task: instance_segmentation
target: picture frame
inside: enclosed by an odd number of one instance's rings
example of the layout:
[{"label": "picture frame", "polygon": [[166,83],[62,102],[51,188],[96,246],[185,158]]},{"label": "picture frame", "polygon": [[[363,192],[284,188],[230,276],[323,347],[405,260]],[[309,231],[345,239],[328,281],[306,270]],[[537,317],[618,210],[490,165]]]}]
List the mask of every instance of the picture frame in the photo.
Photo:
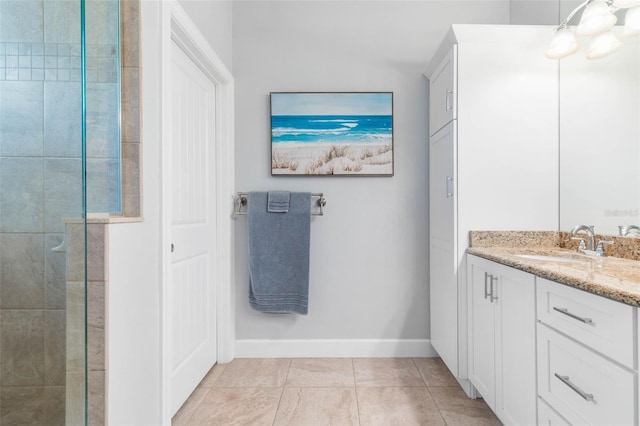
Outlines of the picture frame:
[{"label": "picture frame", "polygon": [[272,92],[270,96],[271,116],[271,176],[379,176],[390,177],[394,175],[393,100],[393,92]]}]

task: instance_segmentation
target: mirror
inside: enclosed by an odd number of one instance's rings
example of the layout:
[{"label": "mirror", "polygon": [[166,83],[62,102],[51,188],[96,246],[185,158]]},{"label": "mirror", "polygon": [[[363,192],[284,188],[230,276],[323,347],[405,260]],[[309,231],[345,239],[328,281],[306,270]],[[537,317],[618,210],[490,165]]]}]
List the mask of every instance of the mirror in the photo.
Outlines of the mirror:
[{"label": "mirror", "polygon": [[[560,229],[566,231],[578,224],[594,225],[598,234],[618,235],[619,226],[640,225],[640,36],[620,37],[624,44],[622,48],[606,57],[593,60],[585,59],[590,37],[577,37],[582,47],[577,53],[560,60]],[[574,1],[560,0],[561,20],[578,4]],[[613,31],[617,34],[621,34],[624,21],[624,10],[617,12],[618,24]],[[579,15],[569,23],[576,26]]]}]

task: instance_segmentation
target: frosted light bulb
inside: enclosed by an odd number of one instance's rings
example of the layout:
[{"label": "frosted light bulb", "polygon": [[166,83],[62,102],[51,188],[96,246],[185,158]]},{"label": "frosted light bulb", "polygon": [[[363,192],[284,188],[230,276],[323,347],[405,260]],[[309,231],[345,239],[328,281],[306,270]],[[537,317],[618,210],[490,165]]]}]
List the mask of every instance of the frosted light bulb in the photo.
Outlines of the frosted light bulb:
[{"label": "frosted light bulb", "polygon": [[557,30],[555,35],[548,49],[545,54],[546,57],[550,59],[560,59],[575,53],[580,47],[572,31],[567,28],[562,28]]},{"label": "frosted light bulb", "polygon": [[596,59],[604,57],[614,52],[620,48],[623,44],[610,30],[593,38],[588,50],[587,59]]},{"label": "frosted light bulb", "polygon": [[576,34],[583,36],[593,36],[608,31],[615,25],[617,18],[612,12],[606,2],[602,0],[596,0],[587,5],[583,12],[580,22],[576,29]]}]

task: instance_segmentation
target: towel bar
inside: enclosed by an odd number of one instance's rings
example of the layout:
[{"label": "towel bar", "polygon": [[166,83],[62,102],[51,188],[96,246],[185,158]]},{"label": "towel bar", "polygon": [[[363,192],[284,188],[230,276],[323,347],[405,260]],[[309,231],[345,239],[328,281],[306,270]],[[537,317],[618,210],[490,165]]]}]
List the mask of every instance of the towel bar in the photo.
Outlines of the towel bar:
[{"label": "towel bar", "polygon": [[[238,192],[236,199],[236,205],[234,215],[247,215],[246,207],[248,203],[248,192]],[[312,211],[311,216],[323,216],[323,209],[326,204],[326,200],[323,193],[311,193],[312,198],[317,198],[317,205],[320,210]]]}]

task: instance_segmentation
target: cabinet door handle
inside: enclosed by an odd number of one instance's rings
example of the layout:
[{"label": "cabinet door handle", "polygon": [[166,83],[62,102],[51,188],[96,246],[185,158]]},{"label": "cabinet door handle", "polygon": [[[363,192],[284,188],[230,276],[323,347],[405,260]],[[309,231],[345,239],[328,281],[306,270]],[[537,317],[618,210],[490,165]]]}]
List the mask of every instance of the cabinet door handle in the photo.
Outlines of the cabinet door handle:
[{"label": "cabinet door handle", "polygon": [[562,376],[557,373],[553,374],[566,385],[582,397],[582,398],[587,401],[591,401],[595,399],[594,398],[593,394],[589,394],[580,389],[579,387],[570,381],[570,377],[568,376]]},{"label": "cabinet door handle", "polygon": [[445,110],[448,111],[452,110],[453,108],[453,106],[451,102],[450,101],[450,93],[452,96],[453,92],[454,91],[447,89],[445,95]]},{"label": "cabinet door handle", "polygon": [[450,198],[453,197],[453,177],[447,176],[446,177],[446,198]]},{"label": "cabinet door handle", "polygon": [[488,290],[488,279],[491,275],[486,272],[485,271],[484,278],[484,299],[487,299],[490,295],[489,291]]},{"label": "cabinet door handle", "polygon": [[593,320],[591,318],[587,318],[581,317],[568,311],[568,309],[564,308],[553,307],[553,311],[554,310],[570,317],[586,324],[593,324]]},{"label": "cabinet door handle", "polygon": [[495,276],[491,275],[491,288],[490,297],[491,303],[492,303],[498,299],[497,293],[497,285],[496,288],[495,294],[494,293],[494,281],[498,281],[498,277],[493,277]]}]

